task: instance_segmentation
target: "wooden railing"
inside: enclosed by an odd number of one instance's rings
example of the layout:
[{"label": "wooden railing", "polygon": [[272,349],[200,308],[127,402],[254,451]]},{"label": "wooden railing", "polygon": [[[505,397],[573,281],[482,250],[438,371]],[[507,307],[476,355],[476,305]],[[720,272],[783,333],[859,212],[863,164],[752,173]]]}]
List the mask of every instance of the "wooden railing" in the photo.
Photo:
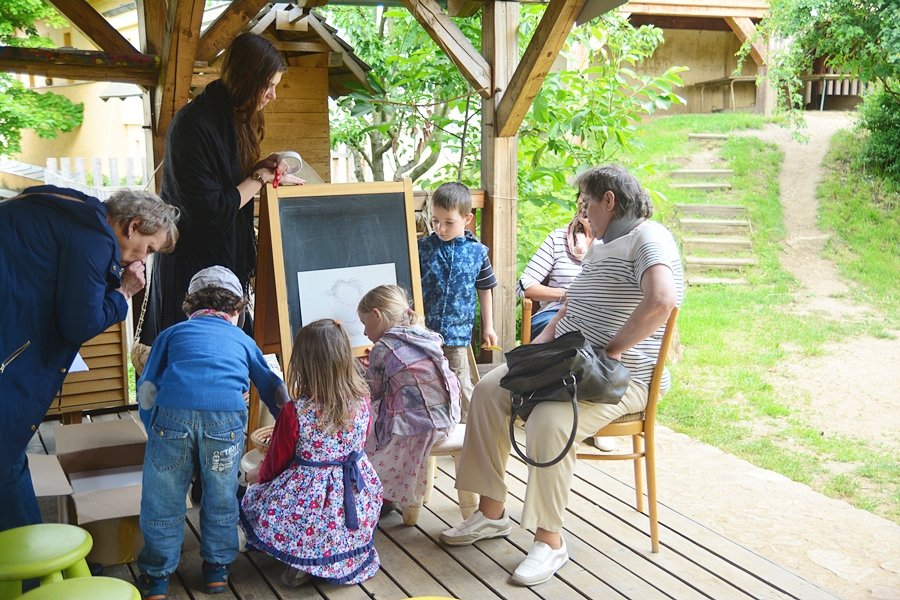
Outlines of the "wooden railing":
[{"label": "wooden railing", "polygon": [[[74,189],[103,200],[122,188],[143,189],[147,182],[147,173],[142,161],[133,157],[94,158],[86,159],[81,157],[71,158],[67,157],[59,158],[52,157],[47,159],[44,174],[45,183]],[[88,175],[87,165],[90,165],[90,179]]]}]

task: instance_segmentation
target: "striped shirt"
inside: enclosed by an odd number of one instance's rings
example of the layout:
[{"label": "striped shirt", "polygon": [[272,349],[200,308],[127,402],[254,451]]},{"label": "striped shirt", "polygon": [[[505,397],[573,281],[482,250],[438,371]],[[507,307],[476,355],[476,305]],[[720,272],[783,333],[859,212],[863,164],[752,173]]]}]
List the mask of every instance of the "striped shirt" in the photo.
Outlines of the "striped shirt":
[{"label": "striped shirt", "polygon": [[[517,296],[524,297],[526,288],[536,284],[543,284],[553,288],[567,288],[581,272],[581,262],[572,260],[567,250],[567,226],[552,231],[537,250],[525,268],[517,284]],[[549,301],[541,308],[540,312],[552,309],[557,311],[562,304],[557,301]]]},{"label": "striped shirt", "polygon": [[[681,305],[684,293],[684,277],[679,250],[670,232],[662,225],[653,221],[646,221],[629,233],[607,244],[593,244],[582,263],[582,273],[570,286],[567,294],[568,302],[566,313],[556,326],[556,336],[579,329],[591,343],[605,348],[631,315],[643,298],[640,283],[644,272],[654,265],[665,264],[673,271],[676,287],[676,304]],[[623,353],[622,361],[631,371],[631,378],[648,388],[665,328],[663,324],[654,334]],[[670,384],[669,373],[665,371],[660,391],[666,391]]]}]

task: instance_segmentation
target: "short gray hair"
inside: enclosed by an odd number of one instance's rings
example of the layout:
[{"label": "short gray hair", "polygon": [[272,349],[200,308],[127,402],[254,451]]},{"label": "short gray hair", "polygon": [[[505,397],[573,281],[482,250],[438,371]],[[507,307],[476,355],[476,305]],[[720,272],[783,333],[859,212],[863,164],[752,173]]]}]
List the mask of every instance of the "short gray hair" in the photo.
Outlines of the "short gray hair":
[{"label": "short gray hair", "polygon": [[599,200],[606,191],[613,191],[616,201],[616,217],[622,217],[628,214],[634,217],[650,218],[653,213],[653,206],[649,194],[639,183],[636,178],[623,167],[615,164],[610,164],[592,168],[579,175],[575,183],[579,191],[592,198]]},{"label": "short gray hair", "polygon": [[154,235],[161,231],[166,231],[166,242],[159,252],[170,252],[174,249],[179,233],[177,228],[180,212],[178,208],[167,203],[153,193],[137,190],[123,189],[116,192],[105,201],[108,216],[110,221],[123,228],[127,228],[132,222],[136,222],[136,231],[143,235]]}]

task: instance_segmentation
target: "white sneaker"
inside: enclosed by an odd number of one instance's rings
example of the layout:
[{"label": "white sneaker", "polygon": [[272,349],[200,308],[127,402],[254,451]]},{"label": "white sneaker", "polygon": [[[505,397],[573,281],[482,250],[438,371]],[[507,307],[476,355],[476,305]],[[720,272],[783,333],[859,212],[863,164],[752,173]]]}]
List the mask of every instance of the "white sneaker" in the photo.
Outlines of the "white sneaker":
[{"label": "white sneaker", "polygon": [[593,443],[596,448],[604,452],[611,452],[617,449],[617,443],[615,438],[604,436],[593,437]]},{"label": "white sneaker", "polygon": [[505,512],[500,519],[492,520],[485,517],[481,511],[477,510],[473,513],[460,524],[441,533],[439,538],[445,545],[458,546],[470,545],[480,540],[507,536],[511,531],[511,522]]},{"label": "white sneaker", "polygon": [[564,538],[559,549],[554,549],[544,542],[535,541],[527,556],[516,569],[512,577],[513,582],[523,586],[533,586],[547,581],[568,561],[569,557]]},{"label": "white sneaker", "polygon": [[279,581],[286,587],[293,588],[299,587],[307,582],[310,578],[310,574],[292,567],[288,567],[282,574]]}]

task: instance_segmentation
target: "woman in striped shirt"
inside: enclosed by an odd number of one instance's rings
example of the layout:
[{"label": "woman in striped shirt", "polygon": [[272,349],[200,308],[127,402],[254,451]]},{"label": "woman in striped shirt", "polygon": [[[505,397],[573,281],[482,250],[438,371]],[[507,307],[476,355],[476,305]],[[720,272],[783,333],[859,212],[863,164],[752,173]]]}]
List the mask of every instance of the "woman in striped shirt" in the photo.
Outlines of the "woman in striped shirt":
[{"label": "woman in striped shirt", "polygon": [[565,300],[568,287],[581,271],[583,259],[594,239],[587,217],[582,211],[582,203],[579,195],[576,212],[569,225],[554,230],[549,234],[530,260],[517,283],[517,295],[539,302],[546,303],[531,318],[531,339],[537,337],[559,310]]}]

